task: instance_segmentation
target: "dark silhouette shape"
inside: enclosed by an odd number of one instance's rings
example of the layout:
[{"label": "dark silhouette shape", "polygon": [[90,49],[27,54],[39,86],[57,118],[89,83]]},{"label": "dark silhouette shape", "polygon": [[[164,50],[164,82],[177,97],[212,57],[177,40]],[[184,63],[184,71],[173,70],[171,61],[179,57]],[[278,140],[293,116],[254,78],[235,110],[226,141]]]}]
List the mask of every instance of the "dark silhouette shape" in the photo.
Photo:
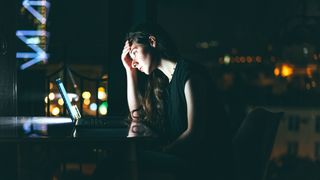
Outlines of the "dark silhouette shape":
[{"label": "dark silhouette shape", "polygon": [[283,112],[275,113],[269,111],[261,108],[258,108],[251,111],[246,117],[232,140],[234,152],[235,172],[235,179],[244,180],[262,180],[263,178],[267,163],[271,153],[274,142],[280,119],[281,119],[284,113]]}]

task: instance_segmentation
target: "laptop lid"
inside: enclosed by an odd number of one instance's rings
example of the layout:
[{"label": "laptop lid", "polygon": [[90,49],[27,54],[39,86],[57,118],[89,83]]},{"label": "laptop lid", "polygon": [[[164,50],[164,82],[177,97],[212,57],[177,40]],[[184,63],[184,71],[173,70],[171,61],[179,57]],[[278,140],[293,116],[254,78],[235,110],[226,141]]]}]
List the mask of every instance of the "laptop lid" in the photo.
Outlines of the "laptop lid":
[{"label": "laptop lid", "polygon": [[76,105],[72,105],[69,98],[67,94],[67,92],[60,78],[58,78],[57,80],[56,78],[56,83],[57,83],[60,94],[63,100],[69,115],[73,122],[76,123],[79,118],[81,118],[80,112],[79,111]]}]

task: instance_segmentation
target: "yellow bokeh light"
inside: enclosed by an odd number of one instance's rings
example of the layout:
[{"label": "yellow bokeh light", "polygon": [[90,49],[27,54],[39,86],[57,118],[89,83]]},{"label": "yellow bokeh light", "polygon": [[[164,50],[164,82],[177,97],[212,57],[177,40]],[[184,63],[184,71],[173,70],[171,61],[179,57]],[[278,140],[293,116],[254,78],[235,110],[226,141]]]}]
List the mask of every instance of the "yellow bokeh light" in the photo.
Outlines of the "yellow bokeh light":
[{"label": "yellow bokeh light", "polygon": [[58,104],[62,106],[64,103],[64,102],[62,98],[59,98],[58,100]]},{"label": "yellow bokeh light", "polygon": [[282,64],[281,75],[283,77],[287,77],[293,74],[293,68],[290,66],[286,64],[284,64],[283,66]]},{"label": "yellow bokeh light", "polygon": [[59,115],[60,111],[61,110],[57,107],[54,107],[51,112],[52,114],[52,115],[56,116]]},{"label": "yellow bokeh light", "polygon": [[89,105],[90,103],[90,99],[84,99],[84,102],[82,102],[86,105]]},{"label": "yellow bokeh light", "polygon": [[280,74],[280,70],[277,66],[274,70],[274,74],[275,76],[279,76]]},{"label": "yellow bokeh light", "polygon": [[82,94],[82,98],[85,99],[89,99],[91,97],[91,93],[88,91],[84,91]]},{"label": "yellow bokeh light", "polygon": [[229,55],[225,55],[223,59],[223,61],[225,64],[229,64],[231,61],[231,57]]},{"label": "yellow bokeh light", "polygon": [[103,87],[99,87],[98,90],[98,92],[105,92],[105,88]]},{"label": "yellow bokeh light", "polygon": [[50,94],[49,92],[49,98],[51,101],[55,99],[55,95],[52,91]]},{"label": "yellow bokeh light", "polygon": [[44,99],[44,100],[47,105],[48,101],[48,99],[47,95]]}]

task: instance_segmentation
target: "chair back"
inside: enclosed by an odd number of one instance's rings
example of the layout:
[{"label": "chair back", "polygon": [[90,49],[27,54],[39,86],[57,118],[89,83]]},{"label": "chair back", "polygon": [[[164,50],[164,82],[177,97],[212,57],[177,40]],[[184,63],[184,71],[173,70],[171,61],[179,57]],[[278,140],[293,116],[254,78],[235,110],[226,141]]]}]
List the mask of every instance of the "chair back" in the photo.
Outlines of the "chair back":
[{"label": "chair back", "polygon": [[234,154],[235,172],[235,180],[262,180],[263,178],[267,163],[271,154],[275,138],[279,124],[280,120],[283,116],[283,112],[274,113],[262,108],[257,108],[249,112],[242,123],[240,127],[233,138],[232,142]]}]

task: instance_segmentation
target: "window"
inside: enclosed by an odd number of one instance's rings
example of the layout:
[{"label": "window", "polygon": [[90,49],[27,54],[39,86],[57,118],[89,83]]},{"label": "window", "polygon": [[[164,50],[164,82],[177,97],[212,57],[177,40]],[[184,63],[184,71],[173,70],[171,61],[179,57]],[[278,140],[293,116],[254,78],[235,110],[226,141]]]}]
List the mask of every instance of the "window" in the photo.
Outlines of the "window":
[{"label": "window", "polygon": [[320,159],[320,140],[319,142],[315,142],[315,157],[316,159]]},{"label": "window", "polygon": [[315,131],[319,133],[320,133],[320,116],[316,116],[315,121]]},{"label": "window", "polygon": [[295,115],[296,116],[289,116],[288,121],[288,130],[291,131],[295,132],[299,131],[300,125],[300,123],[299,116]]},{"label": "window", "polygon": [[288,142],[287,147],[287,154],[290,155],[297,155],[298,153],[298,142],[292,141],[293,142]]}]

